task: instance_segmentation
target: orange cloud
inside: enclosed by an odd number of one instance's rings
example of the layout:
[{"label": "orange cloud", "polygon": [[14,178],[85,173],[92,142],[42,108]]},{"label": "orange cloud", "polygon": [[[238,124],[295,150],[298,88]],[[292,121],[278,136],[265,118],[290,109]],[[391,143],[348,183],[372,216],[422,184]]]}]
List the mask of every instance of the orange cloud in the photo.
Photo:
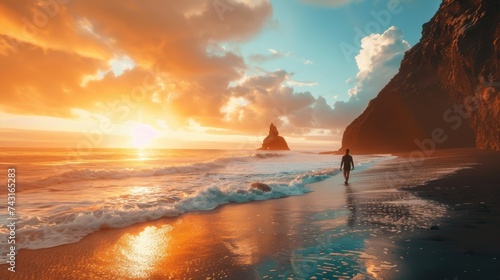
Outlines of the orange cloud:
[{"label": "orange cloud", "polygon": [[[3,99],[0,110],[17,114],[54,115],[64,117],[74,117],[71,109],[78,108],[110,116],[115,120],[127,115],[133,117],[143,114],[146,119],[174,119],[181,124],[191,118],[199,118],[201,122],[211,123],[221,117],[220,108],[226,100],[227,88],[230,82],[239,78],[242,70],[246,67],[242,57],[232,52],[211,53],[209,49],[223,42],[245,40],[260,30],[272,13],[271,5],[266,1],[236,1],[226,2],[226,10],[217,7],[212,0],[180,1],[161,1],[157,0],[135,1],[128,0],[100,1],[67,1],[57,0],[34,1],[5,1],[0,4],[0,65],[0,82],[3,87]],[[110,69],[110,60],[128,57],[135,64],[133,69],[124,70],[117,76]]]}]

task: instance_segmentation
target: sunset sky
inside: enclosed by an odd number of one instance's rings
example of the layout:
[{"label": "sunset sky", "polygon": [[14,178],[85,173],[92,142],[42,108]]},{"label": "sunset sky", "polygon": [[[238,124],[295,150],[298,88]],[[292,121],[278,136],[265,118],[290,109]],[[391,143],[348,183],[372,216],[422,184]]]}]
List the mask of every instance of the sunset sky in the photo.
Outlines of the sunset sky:
[{"label": "sunset sky", "polygon": [[404,53],[420,40],[422,25],[434,15],[441,1],[435,0],[211,0],[168,1],[160,0],[28,0],[0,2],[0,146],[74,147],[82,150],[101,147],[132,148],[219,148],[248,149],[258,148],[268,131],[269,123],[274,122],[292,149],[339,149],[344,128],[365,109],[368,103],[397,71]]}]

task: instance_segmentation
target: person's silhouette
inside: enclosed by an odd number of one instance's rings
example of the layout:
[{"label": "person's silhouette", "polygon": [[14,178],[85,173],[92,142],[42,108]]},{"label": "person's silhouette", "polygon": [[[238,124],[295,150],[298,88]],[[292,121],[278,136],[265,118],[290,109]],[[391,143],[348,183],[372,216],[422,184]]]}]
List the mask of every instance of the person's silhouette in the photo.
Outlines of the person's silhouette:
[{"label": "person's silhouette", "polygon": [[340,169],[341,171],[343,167],[344,172],[343,172],[345,180],[344,184],[348,184],[350,170],[354,170],[354,164],[353,159],[351,155],[349,155],[350,151],[351,150],[347,149],[345,150],[345,154],[342,158],[340,165]]}]

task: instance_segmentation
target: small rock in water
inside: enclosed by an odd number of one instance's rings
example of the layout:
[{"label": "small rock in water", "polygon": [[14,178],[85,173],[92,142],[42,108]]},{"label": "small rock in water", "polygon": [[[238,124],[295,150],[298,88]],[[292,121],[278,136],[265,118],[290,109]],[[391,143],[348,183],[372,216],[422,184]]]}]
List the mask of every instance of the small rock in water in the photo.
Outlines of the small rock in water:
[{"label": "small rock in water", "polygon": [[258,189],[264,192],[270,192],[271,190],[270,186],[269,186],[266,184],[258,182],[253,182],[255,183],[251,183],[251,187],[254,188]]},{"label": "small rock in water", "polygon": [[439,226],[433,225],[435,226],[432,226],[428,229],[431,230],[439,230],[440,229]]}]

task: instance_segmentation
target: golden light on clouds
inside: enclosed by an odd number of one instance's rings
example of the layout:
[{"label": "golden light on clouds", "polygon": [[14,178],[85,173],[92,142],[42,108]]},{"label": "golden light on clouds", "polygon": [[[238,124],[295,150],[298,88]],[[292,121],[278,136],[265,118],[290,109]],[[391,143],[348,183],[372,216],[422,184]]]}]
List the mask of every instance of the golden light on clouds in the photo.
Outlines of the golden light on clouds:
[{"label": "golden light on clouds", "polygon": [[[326,128],[328,123],[316,115],[324,113],[315,109],[315,98],[308,92],[295,92],[287,83],[291,74],[283,70],[268,73],[248,74],[249,66],[238,49],[227,45],[241,43],[262,31],[273,15],[270,1],[231,1],[231,8],[224,10],[216,9],[211,0],[175,1],[145,0],[140,2],[129,0],[47,1],[29,0],[25,1],[3,1],[0,5],[0,80],[3,101],[0,105],[0,114],[14,115],[16,120],[24,116],[47,117],[72,122],[71,130],[82,135],[97,134],[103,143],[92,143],[92,147],[108,147],[113,141],[105,141],[106,136],[117,135],[131,137],[133,141],[115,141],[117,147],[143,148],[163,137],[183,137],[189,133],[201,140],[226,142],[231,139],[266,136],[269,122],[278,123],[283,134],[303,136],[313,129]],[[16,129],[59,130],[53,123],[40,121],[37,127],[17,125]],[[11,128],[8,124],[0,119],[0,128]],[[144,124],[139,129],[133,123]]]}]

